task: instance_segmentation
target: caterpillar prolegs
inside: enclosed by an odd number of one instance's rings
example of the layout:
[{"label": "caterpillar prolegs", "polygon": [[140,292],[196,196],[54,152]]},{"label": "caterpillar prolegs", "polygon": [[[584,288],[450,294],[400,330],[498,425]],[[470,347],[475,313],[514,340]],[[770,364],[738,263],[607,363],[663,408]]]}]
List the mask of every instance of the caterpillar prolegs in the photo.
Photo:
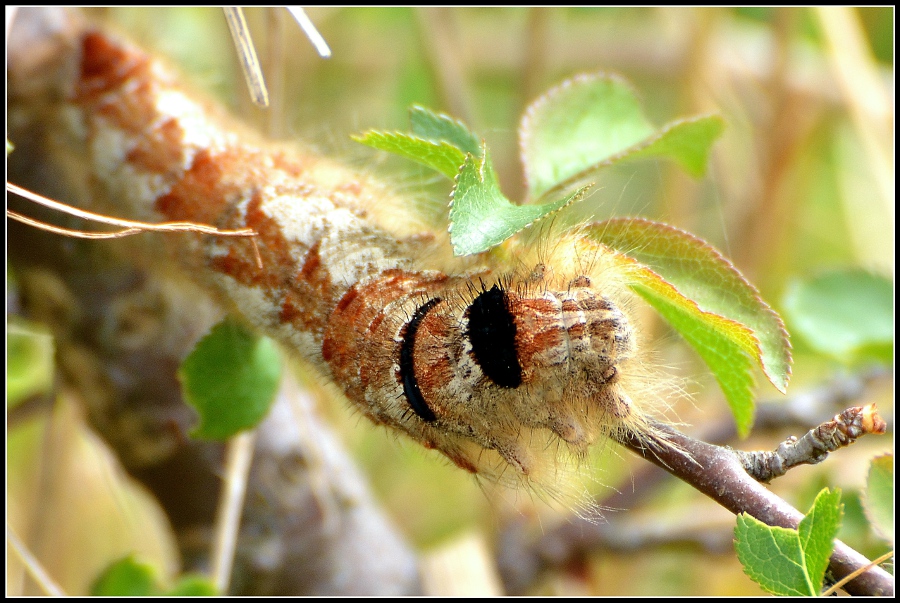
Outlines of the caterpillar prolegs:
[{"label": "caterpillar prolegs", "polygon": [[428,269],[431,235],[399,236],[374,220],[378,204],[399,203],[385,185],[318,156],[262,144],[183,90],[167,67],[141,50],[101,30],[86,26],[62,31],[42,61],[11,67],[10,117],[20,123],[41,122],[48,146],[88,204],[116,215],[151,221],[191,221],[227,229],[250,228],[259,234],[253,240],[193,235],[176,236],[166,241],[187,273],[208,286],[252,324],[311,362],[338,385],[356,407],[375,422],[403,432],[426,447],[436,449],[464,470],[496,480],[547,484],[557,467],[557,456],[576,457],[614,431],[627,431],[649,439],[654,437],[644,410],[628,395],[639,376],[635,325],[628,314],[628,298],[600,251],[568,236],[536,250],[515,249],[522,269],[510,276],[469,264],[454,272]]}]

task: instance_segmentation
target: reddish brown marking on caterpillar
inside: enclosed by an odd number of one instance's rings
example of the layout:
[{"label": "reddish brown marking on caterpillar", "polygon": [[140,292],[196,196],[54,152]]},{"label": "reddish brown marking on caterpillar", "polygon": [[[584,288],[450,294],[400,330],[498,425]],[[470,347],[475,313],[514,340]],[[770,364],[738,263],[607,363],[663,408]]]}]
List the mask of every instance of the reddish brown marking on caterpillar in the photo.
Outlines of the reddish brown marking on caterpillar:
[{"label": "reddish brown marking on caterpillar", "polygon": [[431,409],[439,416],[442,406],[440,402],[442,398],[439,392],[454,378],[454,371],[452,355],[458,346],[448,344],[459,340],[458,334],[451,330],[446,313],[432,311],[427,314],[419,325],[414,351],[414,367],[424,399],[431,401]]},{"label": "reddish brown marking on caterpillar", "polygon": [[[96,102],[105,94],[118,89],[129,80],[149,81],[147,74],[150,62],[147,56],[119,44],[99,32],[89,32],[82,38],[82,56],[80,76],[75,95],[77,102],[88,103]],[[131,123],[133,116],[118,124]],[[119,113],[128,117],[123,111]],[[143,113],[136,116],[141,117]]]},{"label": "reddish brown marking on caterpillar", "polygon": [[182,160],[182,153],[181,140],[183,136],[183,132],[177,121],[173,119],[167,119],[162,124],[148,129],[135,147],[129,151],[126,157],[128,162],[138,167],[142,170],[154,173],[165,173],[177,168]]},{"label": "reddish brown marking on caterpillar", "polygon": [[[320,332],[324,327],[325,322],[323,318],[333,306],[333,286],[330,273],[322,263],[319,253],[320,244],[316,243],[309,251],[299,272],[293,282],[293,286],[288,288],[282,303],[282,311],[279,317],[282,322],[289,323],[304,330]],[[310,310],[314,303],[313,299],[318,301],[314,310]]]},{"label": "reddish brown marking on caterpillar", "polygon": [[[325,330],[321,353],[349,396],[364,400],[366,388],[394,378],[392,367],[399,353],[398,334],[404,324],[385,320],[383,314],[385,306],[402,298],[418,298],[417,293],[423,294],[440,287],[447,281],[448,276],[438,273],[413,273],[391,268],[364,285],[351,288],[338,303],[331,315]],[[392,342],[389,350],[385,342]]]},{"label": "reddish brown marking on caterpillar", "polygon": [[173,221],[194,221],[207,224],[217,224],[228,205],[229,198],[239,193],[238,189],[223,179],[225,165],[234,161],[235,157],[241,156],[232,149],[216,153],[208,149],[201,149],[195,155],[190,168],[168,193],[159,197],[155,203],[155,209],[167,219]]}]

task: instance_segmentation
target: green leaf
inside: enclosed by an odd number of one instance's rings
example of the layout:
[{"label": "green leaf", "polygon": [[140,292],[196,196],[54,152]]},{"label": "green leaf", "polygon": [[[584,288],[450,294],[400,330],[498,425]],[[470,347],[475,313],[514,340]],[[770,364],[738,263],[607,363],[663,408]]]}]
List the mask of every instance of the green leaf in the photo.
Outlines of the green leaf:
[{"label": "green leaf", "polygon": [[437,114],[424,107],[414,105],[409,110],[411,129],[413,134],[418,137],[433,142],[446,142],[460,150],[463,154],[471,154],[477,157],[481,157],[481,141],[461,122],[445,114]]},{"label": "green leaf", "polygon": [[705,173],[712,144],[724,131],[724,122],[721,117],[709,115],[677,120],[664,126],[654,137],[623,153],[619,160],[667,157],[677,161],[692,177],[700,177]]},{"label": "green leaf", "polygon": [[880,537],[893,544],[894,540],[894,473],[893,454],[886,454],[873,459],[867,478],[864,507],[866,514],[874,529]]},{"label": "green leaf", "polygon": [[459,172],[460,166],[465,162],[465,154],[458,148],[444,141],[435,142],[398,132],[388,132],[370,131],[352,139],[368,146],[402,156],[434,169],[449,178],[454,179]]},{"label": "green leaf", "polygon": [[644,115],[640,102],[630,85],[621,78],[607,74],[580,75],[549,91],[531,105],[524,115],[520,127],[520,139],[530,197],[536,199],[553,190],[569,188],[587,179],[597,170],[623,160],[650,157],[671,157],[696,176],[702,175],[711,144],[721,133],[724,124],[719,117],[708,116],[672,122],[657,132]]},{"label": "green leaf", "polygon": [[216,596],[218,593],[214,585],[204,576],[188,574],[181,576],[174,587],[165,591],[158,585],[157,572],[153,566],[145,562],[137,560],[132,554],[112,563],[97,579],[91,587],[91,595],[96,596],[115,596],[119,597],[158,596]]},{"label": "green leaf", "polygon": [[889,279],[857,269],[844,269],[825,273],[793,284],[786,295],[784,303],[786,314],[795,330],[816,350],[848,364],[874,360],[889,364],[893,362],[894,319],[893,310],[893,283]]},{"label": "green leaf", "polygon": [[7,380],[6,384],[7,400],[7,408],[11,408],[20,402],[32,396],[48,391],[52,386],[54,371],[54,341],[49,332],[34,324],[14,318],[8,319],[7,332]]},{"label": "green leaf", "polygon": [[705,313],[652,270],[648,270],[646,274],[641,274],[632,285],[633,289],[655,309],[695,350],[712,372],[724,394],[734,417],[738,432],[741,437],[747,437],[753,424],[755,407],[753,392],[754,381],[753,372],[754,359],[728,336],[740,333],[742,326],[713,314]]},{"label": "green leaf", "polygon": [[631,280],[632,288],[657,310],[694,348],[707,364],[722,388],[735,416],[740,434],[746,435],[751,427],[754,407],[752,393],[753,379],[751,369],[754,362],[760,366],[772,384],[781,391],[785,391],[790,375],[790,344],[781,319],[760,297],[758,291],[717,251],[701,239],[674,227],[643,219],[621,218],[597,223],[583,230],[584,235],[618,252],[619,266]]},{"label": "green leaf", "polygon": [[156,583],[156,573],[153,567],[146,563],[137,560],[130,555],[111,564],[97,579],[91,587],[91,596],[154,596],[161,593]]},{"label": "green leaf", "polygon": [[256,426],[267,413],[279,385],[281,366],[280,356],[274,342],[250,332],[236,320],[229,318],[214,327],[197,345],[180,366],[179,375],[186,401],[196,409],[200,416],[200,424],[190,435],[205,439],[226,439],[241,431]]},{"label": "green leaf", "polygon": [[831,491],[824,489],[817,496],[812,508],[799,525],[797,530],[769,526],[744,513],[738,515],[735,531],[735,546],[737,554],[746,574],[768,592],[784,596],[818,596],[821,590],[825,572],[841,519],[840,490]]},{"label": "green leaf", "polygon": [[166,596],[218,596],[218,592],[214,584],[207,578],[201,575],[183,575],[172,588],[163,593]]},{"label": "green leaf", "polygon": [[468,155],[458,176],[452,196],[450,215],[450,231],[451,241],[455,255],[465,255],[479,253],[501,243],[524,228],[571,203],[581,198],[589,187],[583,187],[563,199],[540,205],[513,205],[500,191],[496,175],[491,165],[489,153],[485,147],[483,159]]}]

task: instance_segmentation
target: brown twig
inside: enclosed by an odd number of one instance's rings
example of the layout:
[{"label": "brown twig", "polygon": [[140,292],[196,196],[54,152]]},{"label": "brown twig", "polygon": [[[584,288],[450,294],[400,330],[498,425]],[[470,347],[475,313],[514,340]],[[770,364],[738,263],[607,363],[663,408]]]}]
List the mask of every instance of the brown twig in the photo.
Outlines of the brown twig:
[{"label": "brown twig", "polygon": [[[769,525],[796,529],[804,515],[770,491],[746,472],[738,455],[732,450],[693,439],[677,431],[669,425],[658,423],[654,425],[672,446],[647,446],[646,441],[632,434],[622,435],[619,443],[708,496],[733,513],[746,513]],[[875,566],[844,585],[850,594],[892,596],[894,592],[893,576]],[[837,539],[829,566],[832,575],[839,579],[869,564],[869,560]]]},{"label": "brown twig", "polygon": [[774,451],[755,451],[751,452],[735,451],[745,470],[758,481],[766,483],[784,474],[790,469],[802,464],[816,464],[822,462],[830,453],[842,447],[850,445],[863,435],[870,434],[881,434],[885,432],[886,425],[877,412],[874,404],[864,407],[852,407],[835,416],[832,420],[823,423],[798,439],[792,436],[785,441]]}]

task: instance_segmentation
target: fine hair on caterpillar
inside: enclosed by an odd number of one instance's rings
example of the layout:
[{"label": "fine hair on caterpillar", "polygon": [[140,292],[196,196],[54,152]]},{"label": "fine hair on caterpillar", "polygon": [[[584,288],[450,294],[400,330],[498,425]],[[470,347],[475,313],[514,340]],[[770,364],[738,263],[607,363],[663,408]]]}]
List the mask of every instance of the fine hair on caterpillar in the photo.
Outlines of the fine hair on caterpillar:
[{"label": "fine hair on caterpillar", "polygon": [[20,98],[13,98],[11,111],[24,121],[47,119],[44,134],[70,177],[90,193],[78,202],[134,218],[205,223],[222,228],[251,228],[259,234],[253,241],[194,236],[166,239],[173,259],[247,321],[317,367],[373,422],[398,430],[476,476],[506,484],[524,484],[552,498],[567,498],[560,480],[575,472],[590,449],[626,432],[651,445],[667,445],[651,425],[659,379],[645,366],[638,328],[631,314],[632,299],[604,247],[583,242],[576,233],[547,235],[540,245],[510,242],[504,250],[521,267],[511,273],[480,268],[491,256],[432,264],[434,250],[421,251],[430,234],[411,237],[376,209],[382,202],[397,203],[385,185],[328,160],[243,139],[181,89],[166,67],[136,48],[88,25],[57,42],[65,46]]}]

